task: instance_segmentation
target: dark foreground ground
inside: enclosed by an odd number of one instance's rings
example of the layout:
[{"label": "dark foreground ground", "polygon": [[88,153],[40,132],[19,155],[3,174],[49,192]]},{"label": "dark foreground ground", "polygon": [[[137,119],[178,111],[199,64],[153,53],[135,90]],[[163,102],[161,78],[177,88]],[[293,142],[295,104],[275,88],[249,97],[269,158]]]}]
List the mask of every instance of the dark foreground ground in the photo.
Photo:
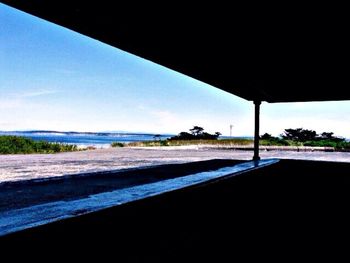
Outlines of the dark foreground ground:
[{"label": "dark foreground ground", "polygon": [[178,164],[160,165],[148,168],[139,168],[127,169],[119,171],[101,172],[71,176],[52,178],[42,180],[34,179],[25,181],[4,183],[0,185],[0,212],[51,202],[60,201],[66,201],[80,199],[96,194],[159,181],[212,170],[216,170],[223,167],[232,166],[244,161],[230,160],[219,160],[212,160],[188,163]]},{"label": "dark foreground ground", "polygon": [[[323,259],[329,261],[335,261],[340,258],[347,261],[348,257],[350,221],[349,211],[350,203],[350,163],[340,163],[287,160],[281,160],[280,162],[263,168],[212,183],[184,189],[137,201],[101,211],[61,221],[5,236],[0,239],[3,256],[10,254],[12,260],[24,255],[28,258],[44,259],[44,251],[50,255],[45,261],[54,258],[61,261],[96,259],[96,262],[197,262],[205,261],[210,262],[261,261],[268,262],[272,260],[282,262],[289,260],[307,261]],[[10,252],[9,248],[14,248],[21,253]]]}]

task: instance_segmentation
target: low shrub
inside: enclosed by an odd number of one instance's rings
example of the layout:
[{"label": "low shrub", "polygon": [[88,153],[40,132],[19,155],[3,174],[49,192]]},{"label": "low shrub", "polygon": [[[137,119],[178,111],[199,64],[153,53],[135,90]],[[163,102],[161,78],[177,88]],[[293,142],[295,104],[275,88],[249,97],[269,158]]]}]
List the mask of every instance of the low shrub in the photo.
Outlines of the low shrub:
[{"label": "low shrub", "polygon": [[78,149],[76,145],[72,145],[56,143],[52,143],[44,141],[35,141],[32,139],[26,137],[16,136],[10,136],[4,135],[6,136],[0,136],[0,154],[20,154],[43,153],[51,153],[66,152],[77,151]]},{"label": "low shrub", "polygon": [[114,147],[124,147],[124,143],[116,142],[112,142],[111,146]]}]

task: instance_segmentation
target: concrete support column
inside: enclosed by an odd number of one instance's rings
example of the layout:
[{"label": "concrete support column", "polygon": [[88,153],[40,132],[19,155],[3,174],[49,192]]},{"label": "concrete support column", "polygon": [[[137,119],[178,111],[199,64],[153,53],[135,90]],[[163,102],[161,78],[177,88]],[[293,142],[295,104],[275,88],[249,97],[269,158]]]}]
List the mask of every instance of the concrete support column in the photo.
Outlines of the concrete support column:
[{"label": "concrete support column", "polygon": [[256,161],[260,160],[259,151],[259,137],[260,119],[260,107],[261,101],[257,101],[259,100],[255,101],[254,100],[255,110],[255,121],[254,138],[254,153],[253,160]]}]

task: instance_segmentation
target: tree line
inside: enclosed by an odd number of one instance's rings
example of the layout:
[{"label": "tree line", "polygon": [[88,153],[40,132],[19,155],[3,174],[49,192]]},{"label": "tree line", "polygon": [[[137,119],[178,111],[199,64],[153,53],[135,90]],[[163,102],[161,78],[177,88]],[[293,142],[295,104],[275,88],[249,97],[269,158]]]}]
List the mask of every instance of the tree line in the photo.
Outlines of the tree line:
[{"label": "tree line", "polygon": [[319,134],[315,131],[301,128],[291,129],[285,129],[283,133],[279,137],[275,137],[270,134],[266,133],[259,138],[264,142],[262,143],[273,145],[297,145],[310,146],[333,147],[339,149],[350,149],[350,142],[345,141],[345,138],[334,136],[334,132],[323,132]]},{"label": "tree line", "polygon": [[[300,146],[311,146],[328,147],[332,147],[338,150],[350,150],[350,142],[346,142],[345,138],[335,136],[333,132],[323,132],[319,135],[316,131],[300,128],[292,129],[294,128],[285,129],[281,136],[275,137],[270,134],[266,133],[260,136],[260,141],[261,145]],[[220,132],[216,132],[212,134],[205,132],[203,128],[199,126],[195,126],[187,132],[180,132],[179,134],[168,139],[168,141],[187,140],[217,140],[221,134]]]},{"label": "tree line", "polygon": [[211,133],[204,132],[204,128],[203,128],[199,126],[195,126],[191,129],[189,129],[190,133],[186,132],[181,132],[177,135],[170,138],[168,139],[171,140],[217,140],[221,134],[220,132],[216,132],[213,134],[209,134]]}]

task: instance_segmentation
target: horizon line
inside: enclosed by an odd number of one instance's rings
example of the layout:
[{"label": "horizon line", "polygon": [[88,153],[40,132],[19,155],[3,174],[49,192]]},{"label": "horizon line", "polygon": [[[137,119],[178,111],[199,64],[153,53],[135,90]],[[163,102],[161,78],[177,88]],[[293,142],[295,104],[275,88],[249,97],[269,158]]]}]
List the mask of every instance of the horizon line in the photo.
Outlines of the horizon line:
[{"label": "horizon line", "polygon": [[[89,134],[96,134],[100,133],[109,134],[129,134],[148,135],[158,135],[156,134],[165,135],[176,135],[180,133],[166,133],[152,132],[132,131],[72,131],[74,130],[67,131],[47,130],[46,130],[27,129],[29,130],[0,130],[0,133],[40,133],[38,132],[47,133],[79,133],[84,134],[82,133]],[[238,137],[246,137],[253,138],[253,136],[251,135],[235,135],[231,136],[227,135],[220,135],[220,137],[233,137],[231,138]]]}]

